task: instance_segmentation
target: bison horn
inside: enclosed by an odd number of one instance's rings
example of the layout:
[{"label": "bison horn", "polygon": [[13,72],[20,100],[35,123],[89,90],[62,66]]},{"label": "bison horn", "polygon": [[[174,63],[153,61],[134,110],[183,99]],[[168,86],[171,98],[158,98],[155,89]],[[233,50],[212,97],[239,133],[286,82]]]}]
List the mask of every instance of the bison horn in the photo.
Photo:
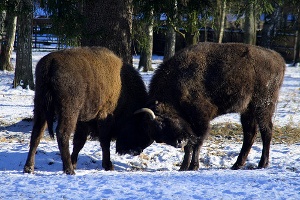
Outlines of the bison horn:
[{"label": "bison horn", "polygon": [[156,117],[154,113],[151,109],[147,108],[142,108],[138,110],[133,113],[136,114],[144,112],[148,113],[151,117],[151,120],[154,120]]}]

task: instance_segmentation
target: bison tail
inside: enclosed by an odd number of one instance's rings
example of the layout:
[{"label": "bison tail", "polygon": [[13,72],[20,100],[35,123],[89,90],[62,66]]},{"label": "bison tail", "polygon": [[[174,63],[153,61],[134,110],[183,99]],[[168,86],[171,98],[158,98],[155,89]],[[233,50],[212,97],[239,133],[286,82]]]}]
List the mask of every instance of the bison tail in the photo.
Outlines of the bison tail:
[{"label": "bison tail", "polygon": [[47,93],[45,97],[46,99],[46,119],[48,127],[49,134],[52,139],[54,139],[53,122],[54,122],[55,112],[55,108],[54,108],[52,95],[49,93]]}]

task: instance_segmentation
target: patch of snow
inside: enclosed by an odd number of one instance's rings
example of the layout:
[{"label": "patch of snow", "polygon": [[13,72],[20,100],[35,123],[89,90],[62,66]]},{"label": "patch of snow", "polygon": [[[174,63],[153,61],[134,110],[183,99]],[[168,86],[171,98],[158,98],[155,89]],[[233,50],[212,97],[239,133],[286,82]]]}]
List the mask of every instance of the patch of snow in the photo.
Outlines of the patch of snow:
[{"label": "patch of snow", "polygon": [[[46,137],[40,143],[36,157],[36,165],[35,174],[23,174],[23,169],[29,148],[29,143],[32,126],[32,121],[21,121],[25,118],[31,118],[33,114],[33,100],[34,92],[27,89],[13,89],[12,84],[14,73],[5,71],[0,73],[0,199],[149,199],[267,199],[300,199],[300,144],[287,145],[283,144],[272,144],[270,155],[270,167],[266,169],[254,170],[247,170],[257,166],[262,150],[262,144],[255,143],[248,157],[246,169],[242,170],[230,170],[237,157],[241,147],[241,143],[225,143],[219,144],[206,140],[201,150],[200,170],[192,172],[177,172],[183,157],[184,151],[167,145],[154,143],[143,151],[142,155],[136,156],[126,155],[120,156],[115,153],[115,142],[111,146],[111,157],[116,171],[104,171],[102,167],[102,152],[98,141],[88,141],[79,155],[78,165],[75,176],[68,176],[62,173],[62,164],[56,141],[52,141]],[[276,112],[274,118],[274,124],[278,126],[292,125],[299,126],[300,117],[299,113],[300,101],[300,67],[287,67],[283,86],[281,90]],[[212,123],[229,122],[239,123],[239,114],[228,114],[215,119]],[[48,52],[33,52],[33,67],[37,61]],[[153,72],[141,73],[146,85],[150,80]],[[153,61],[156,66],[162,61],[162,57],[153,56]],[[135,67],[139,58],[134,56]],[[70,152],[72,145],[70,140]]]}]

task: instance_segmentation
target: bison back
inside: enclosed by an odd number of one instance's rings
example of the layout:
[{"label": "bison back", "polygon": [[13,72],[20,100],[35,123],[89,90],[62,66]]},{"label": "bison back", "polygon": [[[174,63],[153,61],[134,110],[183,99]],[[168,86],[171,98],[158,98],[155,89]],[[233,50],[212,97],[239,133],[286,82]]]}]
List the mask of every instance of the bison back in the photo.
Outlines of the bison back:
[{"label": "bison back", "polygon": [[[87,48],[77,48],[64,50],[51,53],[42,58],[37,65],[36,70],[36,81],[35,104],[40,105],[45,105],[49,104],[49,99],[54,100],[55,109],[61,112],[78,114],[78,120],[83,121],[87,121],[93,119],[97,116],[104,118],[115,109],[120,94],[121,82],[120,73],[123,61],[106,48],[97,47]],[[44,98],[46,96],[49,98]]]},{"label": "bison back", "polygon": [[171,59],[161,64],[156,71],[151,81],[149,94],[151,98],[163,102],[168,102],[176,107],[182,102],[198,101],[215,108],[217,115],[232,112],[241,112],[248,106],[249,102],[254,101],[255,106],[263,106],[267,103],[277,101],[279,87],[282,83],[285,67],[285,63],[282,57],[276,52],[256,46],[234,43],[217,44],[215,43],[201,43],[197,45],[191,46],[179,52]]}]

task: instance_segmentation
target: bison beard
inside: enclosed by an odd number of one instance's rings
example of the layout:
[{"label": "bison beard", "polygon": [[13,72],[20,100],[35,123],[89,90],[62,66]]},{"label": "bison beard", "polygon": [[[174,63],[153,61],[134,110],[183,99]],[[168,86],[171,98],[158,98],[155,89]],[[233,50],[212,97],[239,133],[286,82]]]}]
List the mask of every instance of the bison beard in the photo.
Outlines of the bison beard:
[{"label": "bison beard", "polygon": [[[143,133],[139,116],[134,115],[134,111],[145,106],[147,98],[147,94],[145,86],[138,72],[130,65],[123,64],[123,61],[106,48],[98,47],[84,48],[77,48],[64,50],[51,53],[42,58],[38,63],[36,69],[36,86],[34,102],[34,122],[30,144],[30,148],[24,170],[25,173],[34,173],[34,166],[35,154],[41,138],[48,124],[49,135],[54,138],[53,127],[53,122],[55,115],[58,121],[56,129],[57,140],[63,163],[63,171],[67,174],[75,174],[78,154],[83,147],[89,134],[98,137],[102,148],[103,156],[102,165],[105,170],[112,170],[113,166],[110,160],[110,143],[113,138],[117,138],[117,148],[122,153],[131,153],[138,154],[146,147],[150,145],[152,141],[148,136],[139,133]],[[70,136],[74,131],[74,144],[72,156],[70,156],[69,147],[69,140]]]},{"label": "bison beard", "polygon": [[267,167],[269,163],[269,153],[273,127],[272,118],[278,98],[279,90],[282,84],[285,68],[285,62],[279,54],[273,51],[259,47],[243,44],[237,44],[229,43],[225,44],[207,43],[201,43],[182,50],[173,57],[161,64],[155,72],[150,84],[149,93],[148,110],[144,109],[137,112],[146,112],[145,119],[147,125],[146,129],[151,138],[159,142],[164,142],[174,146],[178,146],[184,141],[186,144],[184,148],[185,155],[180,170],[197,170],[199,167],[199,152],[204,140],[208,135],[210,121],[216,117],[228,113],[240,113],[244,137],[242,148],[236,162],[231,169],[239,169],[244,165],[249,152],[253,144],[258,128],[261,134],[263,145],[262,155],[258,167],[263,168]]}]

